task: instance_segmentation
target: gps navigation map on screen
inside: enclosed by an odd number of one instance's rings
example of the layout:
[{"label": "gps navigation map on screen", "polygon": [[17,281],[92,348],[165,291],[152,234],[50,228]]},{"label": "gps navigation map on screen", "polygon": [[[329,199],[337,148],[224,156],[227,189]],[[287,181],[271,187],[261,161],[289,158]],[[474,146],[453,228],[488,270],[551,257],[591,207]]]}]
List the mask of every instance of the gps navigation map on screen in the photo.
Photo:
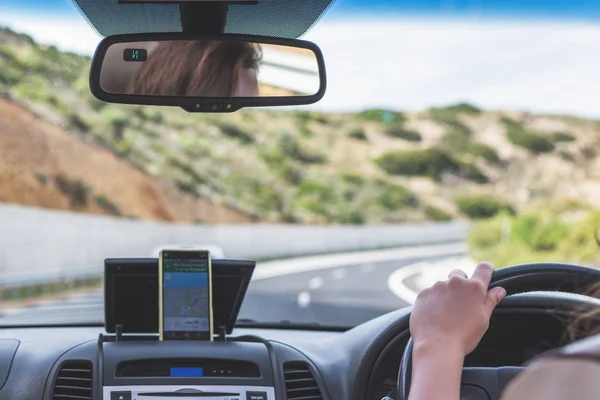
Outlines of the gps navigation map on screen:
[{"label": "gps navigation map on screen", "polygon": [[191,259],[163,258],[163,293],[164,331],[181,331],[190,332],[209,331],[209,289],[208,258]]}]

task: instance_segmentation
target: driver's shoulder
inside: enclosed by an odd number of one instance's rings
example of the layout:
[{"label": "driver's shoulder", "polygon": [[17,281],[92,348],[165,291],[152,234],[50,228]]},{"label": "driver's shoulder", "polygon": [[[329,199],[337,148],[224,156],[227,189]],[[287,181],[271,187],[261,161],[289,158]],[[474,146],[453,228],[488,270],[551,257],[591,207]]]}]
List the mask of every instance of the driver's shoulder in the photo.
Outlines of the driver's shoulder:
[{"label": "driver's shoulder", "polygon": [[501,400],[529,399],[531,400],[576,399],[582,400],[597,399],[600,392],[600,336],[596,335],[544,354],[528,363],[528,368],[511,382],[507,387]]}]

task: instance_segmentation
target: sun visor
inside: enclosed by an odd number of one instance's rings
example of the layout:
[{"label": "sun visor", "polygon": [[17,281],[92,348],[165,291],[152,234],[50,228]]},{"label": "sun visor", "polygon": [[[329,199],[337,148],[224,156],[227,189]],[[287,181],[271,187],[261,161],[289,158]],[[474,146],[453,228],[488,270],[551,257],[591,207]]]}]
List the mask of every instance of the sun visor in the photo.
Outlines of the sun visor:
[{"label": "sun visor", "polygon": [[[298,38],[314,25],[321,16],[335,0],[259,0],[251,3],[236,2],[229,5],[225,27],[225,33],[250,35],[258,35],[287,38]],[[179,4],[170,4],[166,1],[162,3],[151,3],[143,4],[127,2],[120,0],[73,0],[82,13],[94,28],[103,36],[108,36],[117,34],[182,32],[181,14]]]}]

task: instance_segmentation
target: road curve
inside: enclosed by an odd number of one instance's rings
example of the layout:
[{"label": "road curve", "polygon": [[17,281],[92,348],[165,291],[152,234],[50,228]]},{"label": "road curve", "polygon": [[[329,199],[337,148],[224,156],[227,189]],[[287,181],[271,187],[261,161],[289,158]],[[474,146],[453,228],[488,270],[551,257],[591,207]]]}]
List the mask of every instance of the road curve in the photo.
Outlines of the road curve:
[{"label": "road curve", "polygon": [[[393,260],[352,263],[346,265],[319,269],[312,267],[307,270],[261,278],[252,281],[240,312],[239,318],[274,323],[285,321],[296,323],[308,323],[319,322],[324,325],[351,327],[386,313],[411,304],[392,292],[388,286],[390,276],[404,267],[425,261],[432,262],[449,256],[442,254],[431,255],[427,253]],[[101,290],[90,293],[73,295],[60,300],[44,301],[30,307],[4,310],[0,319],[0,325],[74,323],[102,323],[104,314],[103,294]]]}]

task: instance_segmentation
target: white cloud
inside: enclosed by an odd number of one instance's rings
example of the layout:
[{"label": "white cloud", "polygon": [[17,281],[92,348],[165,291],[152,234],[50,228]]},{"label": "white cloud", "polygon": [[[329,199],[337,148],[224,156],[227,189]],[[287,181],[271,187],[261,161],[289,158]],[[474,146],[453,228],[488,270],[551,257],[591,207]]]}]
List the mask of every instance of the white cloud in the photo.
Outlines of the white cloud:
[{"label": "white cloud", "polygon": [[561,23],[445,21],[399,20],[365,21],[344,21],[318,26],[305,37],[319,44],[325,54],[328,73],[328,92],[319,106],[331,109],[380,105],[404,109],[416,109],[459,101],[469,101],[487,108],[500,108],[525,109],[542,112],[562,112],[600,117],[600,55],[596,50],[600,45],[600,26]]},{"label": "white cloud", "polygon": [[[600,47],[600,26],[577,23],[504,22],[414,20],[392,19],[324,20],[304,37],[319,44],[325,56],[328,74],[328,89],[324,99],[312,107],[329,110],[350,110],[381,106],[399,109],[417,109],[460,101],[468,101],[486,108],[523,109],[540,112],[557,112],[600,117],[600,53],[595,50]],[[0,24],[7,24],[16,30],[28,33],[40,42],[56,44],[59,48],[92,55],[100,37],[83,19],[54,19],[50,22],[34,16],[5,15],[0,16]]]},{"label": "white cloud", "polygon": [[71,51],[92,56],[97,45],[102,38],[84,19],[71,16],[53,16],[49,19],[47,16],[31,15],[24,16],[22,13],[12,11],[0,13],[0,25],[5,25],[18,32],[25,33],[31,36],[38,42],[46,44],[52,44],[64,51]]}]

